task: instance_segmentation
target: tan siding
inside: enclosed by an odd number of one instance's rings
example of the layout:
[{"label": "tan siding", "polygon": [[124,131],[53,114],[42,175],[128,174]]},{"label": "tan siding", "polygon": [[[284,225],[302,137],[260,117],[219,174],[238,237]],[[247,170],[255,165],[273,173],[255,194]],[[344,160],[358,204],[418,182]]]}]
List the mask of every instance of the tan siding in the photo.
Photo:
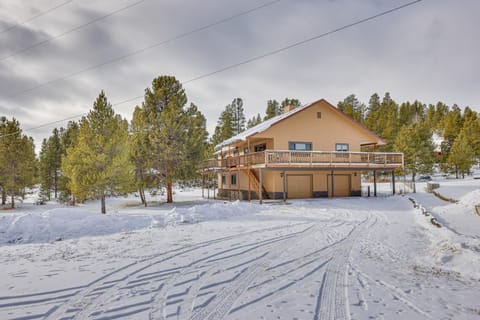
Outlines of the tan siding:
[{"label": "tan siding", "polygon": [[[311,107],[299,112],[292,116],[278,123],[260,134],[255,135],[256,138],[265,138],[274,137],[273,149],[280,150],[288,150],[289,147],[288,142],[312,142],[312,146],[313,150],[328,151],[334,151],[336,143],[349,143],[349,151],[360,151],[360,146],[362,143],[377,142],[376,138],[365,130],[355,125],[349,120],[334,110],[324,102],[320,101]],[[321,119],[317,118],[317,112],[321,112]]]}]

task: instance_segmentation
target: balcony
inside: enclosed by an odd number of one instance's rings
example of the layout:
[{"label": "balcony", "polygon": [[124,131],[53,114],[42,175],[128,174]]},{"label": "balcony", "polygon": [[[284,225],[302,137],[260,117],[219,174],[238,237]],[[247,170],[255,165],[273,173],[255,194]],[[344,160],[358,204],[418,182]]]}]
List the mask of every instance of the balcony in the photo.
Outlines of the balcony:
[{"label": "balcony", "polygon": [[213,159],[206,161],[203,165],[203,170],[210,171],[226,170],[237,168],[283,168],[281,169],[296,168],[341,169],[372,170],[391,170],[403,167],[403,153],[379,152],[346,152],[324,151],[289,151],[267,150],[265,151],[242,155],[227,157],[223,159]]}]

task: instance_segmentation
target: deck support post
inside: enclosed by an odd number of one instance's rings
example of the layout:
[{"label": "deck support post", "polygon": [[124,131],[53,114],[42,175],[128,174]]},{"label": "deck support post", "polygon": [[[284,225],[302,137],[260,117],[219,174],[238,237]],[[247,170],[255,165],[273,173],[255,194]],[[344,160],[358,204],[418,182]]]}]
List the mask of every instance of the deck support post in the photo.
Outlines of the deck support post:
[{"label": "deck support post", "polygon": [[252,169],[248,168],[250,169],[246,169],[250,171],[247,172],[248,180],[248,201],[251,201],[251,174],[250,170]]},{"label": "deck support post", "polygon": [[376,175],[376,170],[373,171],[374,185],[374,197],[378,196],[377,195],[377,190]]},{"label": "deck support post", "polygon": [[331,187],[332,185],[331,196],[333,199],[334,195],[334,172],[332,169],[331,174]]},{"label": "deck support post", "polygon": [[392,170],[392,194],[394,195],[396,194],[395,181],[395,172],[396,171]]},{"label": "deck support post", "polygon": [[213,184],[213,199],[216,200],[216,185],[215,176],[215,172],[211,181]]},{"label": "deck support post", "polygon": [[263,202],[263,194],[262,190],[263,182],[263,171],[261,167],[259,170],[259,203],[262,204]]},{"label": "deck support post", "polygon": [[284,171],[282,172],[283,182],[283,201],[286,202],[287,196],[286,190],[287,184],[287,179],[286,172]]}]

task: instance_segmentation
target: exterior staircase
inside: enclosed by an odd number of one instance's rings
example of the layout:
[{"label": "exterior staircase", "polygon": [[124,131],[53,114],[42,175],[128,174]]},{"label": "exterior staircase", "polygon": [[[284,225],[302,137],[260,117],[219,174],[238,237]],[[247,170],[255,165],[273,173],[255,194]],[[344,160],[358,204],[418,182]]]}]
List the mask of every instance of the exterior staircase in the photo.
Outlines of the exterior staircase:
[{"label": "exterior staircase", "polygon": [[[252,183],[253,183],[253,189],[258,195],[259,185],[260,183],[258,178],[255,173],[252,169],[249,169],[245,170],[247,175]],[[270,199],[270,197],[266,190],[264,186],[262,184],[262,198],[265,199]]]}]

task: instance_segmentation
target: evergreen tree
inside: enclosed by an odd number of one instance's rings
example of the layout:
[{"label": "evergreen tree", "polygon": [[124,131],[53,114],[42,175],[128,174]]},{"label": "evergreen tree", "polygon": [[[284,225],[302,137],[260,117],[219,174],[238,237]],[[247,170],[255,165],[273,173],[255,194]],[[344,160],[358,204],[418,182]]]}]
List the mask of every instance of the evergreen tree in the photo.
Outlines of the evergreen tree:
[{"label": "evergreen tree", "polygon": [[396,137],[394,148],[396,150],[404,153],[404,166],[407,171],[411,173],[414,188],[414,192],[416,192],[415,185],[415,178],[418,173],[428,173],[432,172],[434,160],[433,156],[434,146],[431,137],[431,133],[427,126],[423,123],[414,123],[408,126],[403,126]]},{"label": "evergreen tree", "polygon": [[347,96],[343,101],[338,102],[337,106],[339,110],[340,110],[358,122],[362,123],[364,122],[365,112],[365,105],[358,100],[354,94]]},{"label": "evergreen tree", "polygon": [[294,98],[289,98],[287,97],[281,102],[280,111],[278,114],[284,113],[285,107],[289,106],[293,106],[296,108],[300,106],[301,106],[301,104],[299,100]]},{"label": "evergreen tree", "polygon": [[32,138],[22,134],[19,122],[16,119],[8,120],[4,116],[0,120],[0,183],[2,194],[2,205],[6,205],[7,196],[11,196],[11,208],[15,208],[15,196],[23,194],[23,190],[27,187],[33,186],[35,179],[35,170],[36,166],[35,155],[35,147]]},{"label": "evergreen tree", "polygon": [[442,155],[442,169],[445,171],[449,169],[449,163],[448,159],[453,144],[463,126],[463,120],[460,108],[456,105],[454,105],[451,110],[447,112],[443,121],[444,132],[443,135],[444,140],[441,145]]},{"label": "evergreen tree", "polygon": [[245,124],[246,120],[244,112],[243,104],[243,100],[240,98],[235,98],[232,102],[227,108],[231,114],[232,127],[233,131],[233,135],[237,135],[245,130]]},{"label": "evergreen tree", "polygon": [[217,126],[215,128],[214,134],[212,135],[211,142],[213,146],[215,146],[225,140],[230,138],[234,136],[234,132],[232,122],[232,118],[231,113],[228,106],[227,106],[220,116],[217,122]]},{"label": "evergreen tree", "polygon": [[248,120],[247,125],[247,129],[250,128],[251,128],[261,123],[262,121],[260,114],[258,112],[257,116],[253,116],[252,118]]},{"label": "evergreen tree", "polygon": [[81,119],[77,143],[67,149],[67,155],[62,165],[63,172],[70,178],[70,186],[73,193],[80,200],[92,199],[101,199],[101,212],[106,213],[105,199],[109,196],[124,194],[132,190],[133,167],[130,161],[128,151],[128,122],[116,114],[102,91],[94,103],[93,108],[86,117]]},{"label": "evergreen tree", "polygon": [[467,136],[466,130],[462,129],[456,138],[452,146],[451,151],[448,157],[448,163],[451,167],[455,173],[457,180],[460,173],[464,179],[465,173],[469,174],[470,169],[474,162],[474,157],[475,155],[469,140]]},{"label": "evergreen tree", "polygon": [[380,98],[378,94],[374,93],[371,97],[369,101],[368,109],[367,114],[365,117],[365,119],[364,123],[366,127],[378,135],[380,130],[378,128],[377,121],[379,116],[380,106]]},{"label": "evergreen tree", "polygon": [[265,121],[274,117],[280,114],[281,112],[279,103],[275,100],[268,100],[267,103],[266,114],[263,120]]},{"label": "evergreen tree", "polygon": [[147,202],[145,194],[145,190],[149,188],[153,188],[159,184],[156,175],[150,174],[152,166],[152,153],[153,147],[150,143],[148,132],[148,123],[146,118],[146,114],[141,108],[137,106],[134,111],[131,124],[131,143],[130,154],[135,167],[135,182],[142,203],[147,207]]},{"label": "evergreen tree", "polygon": [[[165,185],[167,192],[167,203],[173,202],[173,183],[180,180],[193,178],[196,173],[196,167],[203,159],[207,136],[206,122],[204,117],[193,103],[186,109],[187,98],[184,90],[178,80],[171,76],[160,76],[153,80],[152,87],[145,90],[145,98],[141,108],[136,109],[135,119],[141,119],[136,122],[135,126],[145,127],[141,131],[147,137],[138,137],[140,144],[146,144],[150,149],[133,156],[137,166],[137,171],[145,165],[151,168],[150,172],[157,178],[158,182]],[[140,156],[145,157],[139,168],[138,160]],[[143,152],[147,152],[146,157]]]},{"label": "evergreen tree", "polygon": [[[67,155],[67,150],[71,147],[75,146],[78,141],[79,131],[79,126],[78,122],[73,121],[69,121],[66,128],[60,128],[59,132],[60,136],[61,152],[61,162],[63,165],[63,162]],[[58,184],[58,188],[60,191],[60,195],[59,197],[62,202],[71,201],[71,204],[75,205],[75,199],[72,195],[72,191],[70,187],[71,183],[69,177],[64,174],[62,170],[62,165],[60,167],[61,173]]]},{"label": "evergreen tree", "polygon": [[59,182],[62,157],[63,152],[61,144],[59,131],[55,128],[52,132],[52,136],[42,142],[42,148],[40,154],[40,181],[42,190],[47,194],[48,201],[51,198],[50,193],[53,189],[54,194],[54,198],[57,198],[59,187]]}]

